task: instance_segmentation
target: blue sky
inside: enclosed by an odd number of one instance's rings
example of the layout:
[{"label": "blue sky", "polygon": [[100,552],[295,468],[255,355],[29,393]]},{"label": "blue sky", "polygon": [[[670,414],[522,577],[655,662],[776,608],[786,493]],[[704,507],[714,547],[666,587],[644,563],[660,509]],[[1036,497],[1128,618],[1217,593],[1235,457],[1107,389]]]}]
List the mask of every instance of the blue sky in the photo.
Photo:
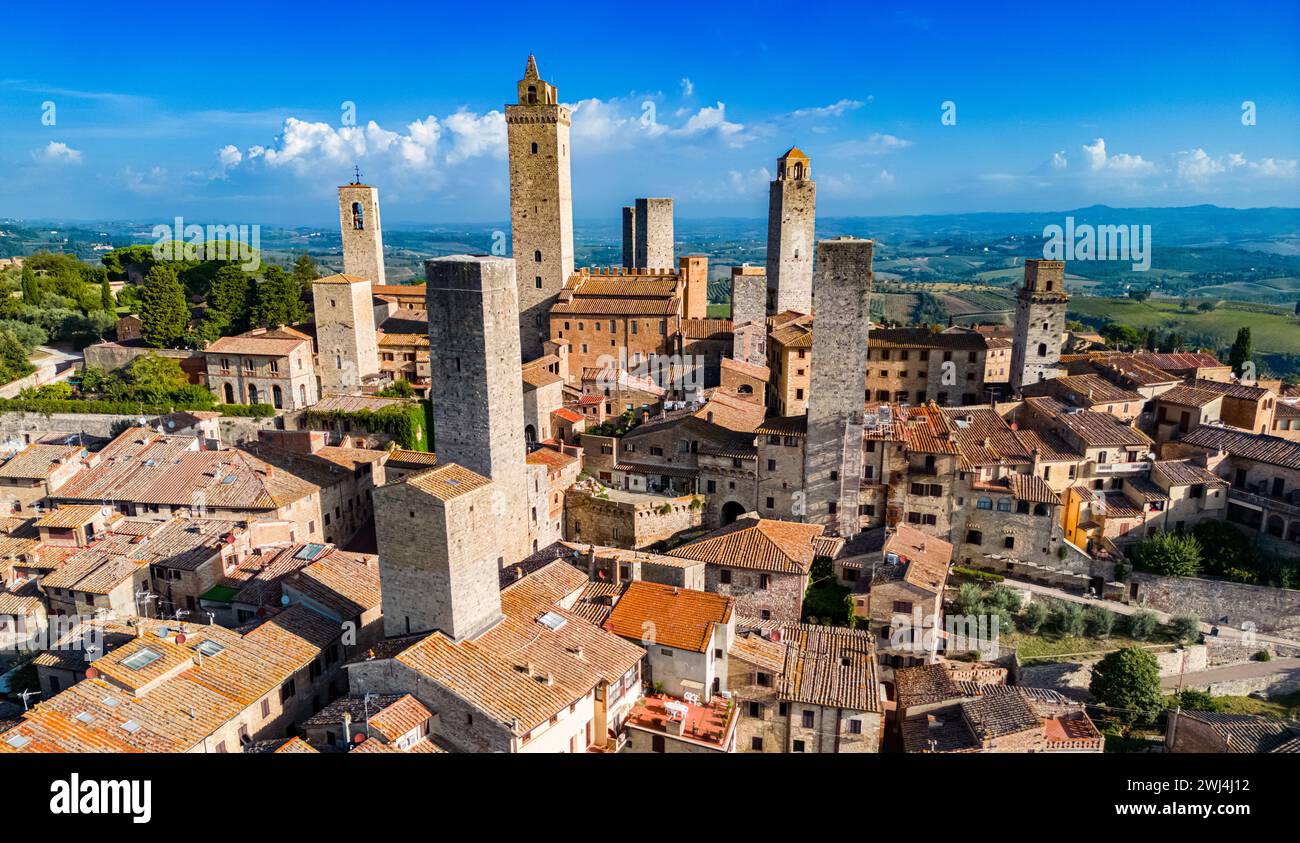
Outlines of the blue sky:
[{"label": "blue sky", "polygon": [[[1300,204],[1300,6],[1294,3],[1130,3],[743,3],[574,4],[321,2],[263,10],[188,4],[123,9],[96,4],[21,4],[6,12],[6,54],[0,80],[0,216],[204,221],[315,225],[335,220],[334,191],[357,163],[380,192],[387,224],[499,221],[509,218],[502,113],[530,51],[574,112],[572,145],[575,216],[612,219],[636,196],[672,195],[680,217],[763,216],[774,159],[793,143],[812,156],[822,216],[1065,209],[1099,202],[1117,206],[1216,204],[1240,207]],[[941,123],[944,101],[955,103],[955,126]],[[1241,122],[1245,101],[1255,103],[1255,126]],[[348,102],[355,104],[355,126],[343,125]]]}]

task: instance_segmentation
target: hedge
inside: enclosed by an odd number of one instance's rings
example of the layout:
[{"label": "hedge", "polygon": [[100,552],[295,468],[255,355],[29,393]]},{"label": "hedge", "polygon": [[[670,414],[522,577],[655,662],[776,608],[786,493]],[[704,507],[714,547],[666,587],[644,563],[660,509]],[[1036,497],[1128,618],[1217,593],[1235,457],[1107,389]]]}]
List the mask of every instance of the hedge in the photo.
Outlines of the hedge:
[{"label": "hedge", "polygon": [[952,568],[952,573],[961,575],[972,580],[991,583],[998,583],[1003,582],[1005,578],[1001,575],[994,573],[958,566]]},{"label": "hedge", "polygon": [[340,410],[322,411],[310,408],[306,412],[305,418],[309,424],[323,424],[331,427],[344,421],[354,427],[371,432],[382,432],[392,434],[400,447],[406,450],[425,452],[430,450],[430,435],[429,401],[420,401],[387,406],[377,411],[365,410],[344,411]]},{"label": "hedge", "polygon": [[139,402],[121,401],[64,399],[0,399],[0,412],[27,412],[49,415],[57,413],[119,415],[163,415],[179,411],[219,411],[224,415],[262,418],[274,416],[276,410],[268,404],[241,405],[219,404],[198,404],[185,402],[156,405],[143,405]]}]

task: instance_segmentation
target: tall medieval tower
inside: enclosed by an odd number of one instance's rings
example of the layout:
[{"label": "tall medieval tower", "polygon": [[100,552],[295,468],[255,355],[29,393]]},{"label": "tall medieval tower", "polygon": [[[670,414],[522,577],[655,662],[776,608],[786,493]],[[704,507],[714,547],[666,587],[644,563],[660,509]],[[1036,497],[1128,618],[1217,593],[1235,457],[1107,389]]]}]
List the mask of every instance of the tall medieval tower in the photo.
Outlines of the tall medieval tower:
[{"label": "tall medieval tower", "polygon": [[322,394],[358,392],[364,378],[380,371],[372,294],[374,285],[385,281],[384,261],[377,189],[357,182],[338,187],[338,193],[344,273],[313,281],[313,305],[317,336],[318,366]]},{"label": "tall medieval tower", "polygon": [[569,139],[570,110],[558,104],[556,87],[540,79],[533,55],[529,56],[524,77],[517,85],[518,103],[506,105],[513,252],[517,273],[519,314],[517,322],[523,359],[541,357],[543,341],[547,338],[549,309],[574,270],[574,260]]},{"label": "tall medieval tower", "polygon": [[428,260],[426,265],[430,347],[437,352],[431,357],[430,388],[435,449],[439,463],[454,462],[490,479],[494,488],[495,537],[501,564],[515,564],[530,553],[523,398],[520,379],[519,308],[513,259],[461,255]]},{"label": "tall medieval tower", "polygon": [[770,183],[767,255],[768,314],[772,315],[789,310],[807,314],[812,312],[813,260],[816,186],[811,178],[809,157],[793,146],[777,161],[777,178]]},{"label": "tall medieval tower", "polygon": [[1023,387],[1058,375],[1068,299],[1064,282],[1064,261],[1033,259],[1027,259],[1025,263],[1024,284],[1017,297],[1012,354],[1011,389],[1018,392]]},{"label": "tall medieval tower", "polygon": [[872,284],[873,241],[846,237],[817,243],[817,271],[813,286],[817,311],[814,324],[804,477],[805,522],[827,524],[827,529],[847,538],[859,533],[858,492],[863,470],[864,374],[867,370],[868,330]]},{"label": "tall medieval tower", "polygon": [[385,284],[385,274],[381,226],[377,188],[354,182],[338,188],[344,269],[344,274],[367,279],[373,284]]}]

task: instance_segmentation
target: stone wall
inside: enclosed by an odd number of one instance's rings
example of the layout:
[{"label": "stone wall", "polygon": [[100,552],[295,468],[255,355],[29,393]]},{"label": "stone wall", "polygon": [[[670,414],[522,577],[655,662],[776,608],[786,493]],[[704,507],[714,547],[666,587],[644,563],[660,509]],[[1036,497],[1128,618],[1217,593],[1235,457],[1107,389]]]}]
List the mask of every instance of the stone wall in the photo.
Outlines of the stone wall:
[{"label": "stone wall", "polygon": [[378,188],[355,183],[338,187],[344,274],[366,279],[373,284],[385,284],[386,280],[378,199]]},{"label": "stone wall", "polygon": [[[1011,383],[1013,389],[1055,377],[1059,367],[1067,303],[1064,287],[1064,261],[1026,260],[1023,288],[1018,293],[1014,326]],[[1038,353],[1041,345],[1044,353]]]},{"label": "stone wall", "polygon": [[811,179],[778,178],[770,183],[766,273],[768,293],[767,309],[770,315],[792,310],[811,314],[813,301],[813,261],[816,185]]},{"label": "stone wall", "polygon": [[639,269],[656,269],[673,270],[675,266],[673,200],[669,198],[637,198],[635,208],[635,266]]},{"label": "stone wall", "polygon": [[696,496],[670,497],[647,494],[636,495],[618,490],[607,490],[603,498],[587,490],[574,488],[565,492],[564,536],[567,540],[632,549],[641,549],[700,526],[704,517],[704,506],[692,506]]},{"label": "stone wall", "polygon": [[1138,586],[1137,597],[1129,601],[1144,607],[1171,614],[1192,614],[1207,622],[1216,622],[1227,616],[1226,624],[1239,628],[1243,622],[1254,623],[1257,632],[1293,633],[1300,629],[1300,591],[1206,579],[1158,576],[1144,571],[1134,571],[1130,576]]}]

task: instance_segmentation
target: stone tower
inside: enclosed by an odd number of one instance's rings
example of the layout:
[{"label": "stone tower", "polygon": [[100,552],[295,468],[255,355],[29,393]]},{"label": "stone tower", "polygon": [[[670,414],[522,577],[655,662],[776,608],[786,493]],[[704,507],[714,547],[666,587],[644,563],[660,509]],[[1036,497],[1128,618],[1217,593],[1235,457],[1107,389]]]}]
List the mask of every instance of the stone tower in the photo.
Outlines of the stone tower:
[{"label": "stone tower", "polygon": [[815,313],[808,410],[804,487],[806,510],[804,521],[826,524],[828,529],[848,538],[858,532],[858,494],[863,462],[864,373],[867,369],[869,305],[872,287],[872,266],[873,241],[849,237],[817,243],[817,270],[813,285]]},{"label": "stone tower", "polygon": [[375,516],[385,636],[391,636],[438,630],[457,641],[474,637],[502,618],[496,541],[497,525],[493,506],[494,484],[486,478],[454,463],[445,463],[374,490]]},{"label": "stone tower", "polygon": [[1024,285],[1017,295],[1012,354],[1011,389],[1018,392],[1022,387],[1058,376],[1068,298],[1064,282],[1064,261],[1035,259],[1026,259],[1025,264]]},{"label": "stone tower", "polygon": [[355,182],[339,187],[338,191],[344,268],[344,274],[367,279],[374,284],[385,284],[385,269],[377,188]]},{"label": "stone tower", "polygon": [[636,253],[636,206],[624,206],[622,210],[622,265],[624,269],[631,269],[635,267]]},{"label": "stone tower", "polygon": [[777,161],[777,178],[770,183],[767,257],[768,315],[791,310],[806,314],[812,312],[813,257],[816,187],[810,173],[810,158],[796,147],[792,147]]},{"label": "stone tower", "polygon": [[674,267],[674,241],[673,200],[669,198],[637,198],[635,204],[635,244],[634,267],[643,270],[664,270],[671,271]]},{"label": "stone tower", "polygon": [[539,357],[549,330],[549,309],[574,270],[570,152],[570,111],[558,103],[556,87],[540,79],[534,57],[530,54],[523,79],[517,83],[517,103],[506,105],[513,254],[516,262],[519,307],[518,328],[524,360]]},{"label": "stone tower", "polygon": [[435,451],[439,462],[454,462],[493,480],[496,521],[493,533],[501,548],[499,555],[502,564],[515,564],[529,553],[523,398],[520,377],[519,329],[515,262],[501,257],[452,256],[426,261],[431,362],[430,386]]},{"label": "stone tower", "polygon": [[348,394],[360,391],[363,379],[380,371],[371,279],[342,273],[319,279],[312,284],[318,355],[318,371],[322,394]]},{"label": "stone tower", "polygon": [[731,267],[731,317],[733,324],[733,358],[759,366],[767,365],[765,352],[767,331],[766,326],[766,281],[764,268],[746,265]]}]

